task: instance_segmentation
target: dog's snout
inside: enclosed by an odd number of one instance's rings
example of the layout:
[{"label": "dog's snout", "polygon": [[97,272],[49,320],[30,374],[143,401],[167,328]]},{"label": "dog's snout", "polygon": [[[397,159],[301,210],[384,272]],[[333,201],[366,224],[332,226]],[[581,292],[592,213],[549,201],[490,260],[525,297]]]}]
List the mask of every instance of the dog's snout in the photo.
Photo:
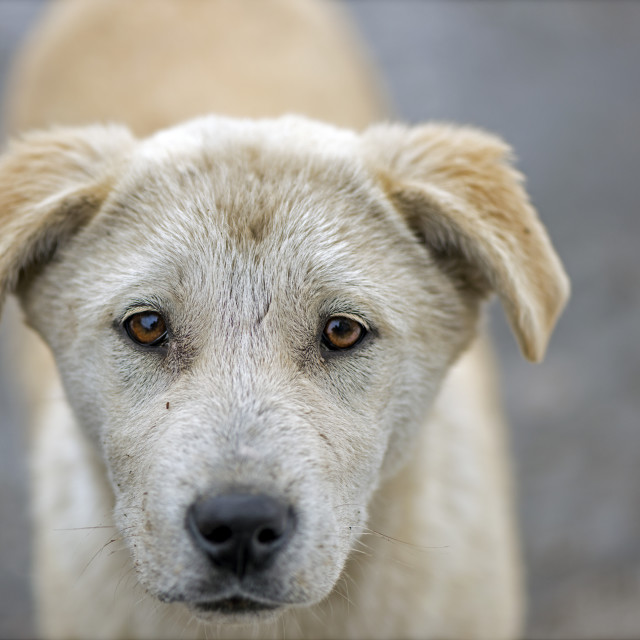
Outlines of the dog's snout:
[{"label": "dog's snout", "polygon": [[187,515],[188,527],[197,545],[206,552],[214,564],[235,574],[240,578],[248,572],[259,571],[269,566],[277,552],[286,545],[294,526],[294,516],[291,508],[270,496],[236,493],[202,499],[190,506]]}]

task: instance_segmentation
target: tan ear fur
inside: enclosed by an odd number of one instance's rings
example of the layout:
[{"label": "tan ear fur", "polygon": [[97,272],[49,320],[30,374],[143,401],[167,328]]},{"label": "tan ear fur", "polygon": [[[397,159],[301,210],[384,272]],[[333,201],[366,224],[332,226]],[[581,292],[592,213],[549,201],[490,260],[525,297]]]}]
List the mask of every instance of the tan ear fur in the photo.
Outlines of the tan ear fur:
[{"label": "tan ear fur", "polygon": [[524,356],[535,362],[543,358],[553,327],[569,296],[569,281],[545,231],[522,186],[523,178],[510,164],[512,157],[510,148],[497,137],[472,128],[432,124],[411,128],[399,126],[376,126],[363,133],[366,156],[388,197],[436,254],[464,262],[467,268],[466,283],[477,292],[487,289],[497,292]]},{"label": "tan ear fur", "polygon": [[133,139],[127,128],[112,126],[94,126],[77,129],[65,128],[34,132],[12,142],[0,158],[0,306],[7,293],[15,289],[21,273],[34,264],[50,256],[57,246],[95,213],[108,193],[112,183],[116,164],[132,145]]}]

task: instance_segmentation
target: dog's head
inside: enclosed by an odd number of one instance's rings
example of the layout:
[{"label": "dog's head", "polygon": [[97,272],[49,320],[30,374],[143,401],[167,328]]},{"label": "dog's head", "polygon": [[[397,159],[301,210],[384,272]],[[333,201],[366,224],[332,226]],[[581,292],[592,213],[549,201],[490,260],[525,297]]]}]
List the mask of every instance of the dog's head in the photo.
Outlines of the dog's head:
[{"label": "dog's head", "polygon": [[141,583],[162,601],[185,601],[198,615],[241,620],[319,601],[330,592],[367,517],[367,507],[378,483],[400,465],[449,365],[472,339],[480,301],[496,290],[526,357],[539,360],[569,290],[563,270],[512,168],[507,147],[496,138],[476,130],[434,126],[413,128],[382,126],[357,134],[297,118],[252,122],[209,117],[137,141],[122,127],[97,127],[34,133],[12,144],[0,162],[0,287],[19,292],[28,322],[42,334],[54,352],[75,415],[102,452],[116,499],[116,520],[129,545]]}]

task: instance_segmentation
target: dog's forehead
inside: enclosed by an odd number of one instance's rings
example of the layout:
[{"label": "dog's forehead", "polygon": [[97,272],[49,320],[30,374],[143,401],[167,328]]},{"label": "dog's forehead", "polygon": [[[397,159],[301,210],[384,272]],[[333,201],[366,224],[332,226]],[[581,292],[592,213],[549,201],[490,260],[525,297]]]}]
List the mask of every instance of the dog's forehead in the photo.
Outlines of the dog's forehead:
[{"label": "dog's forehead", "polygon": [[335,288],[375,283],[380,291],[389,274],[407,271],[412,251],[396,250],[413,242],[409,229],[386,201],[359,156],[357,134],[291,117],[273,121],[241,121],[205,118],[159,134],[139,145],[125,175],[96,222],[85,246],[90,261],[98,253],[109,266],[109,282],[116,280],[118,289],[140,288],[146,283],[154,287],[163,282],[179,287],[191,298],[194,291],[219,291],[220,273],[238,283],[234,291],[254,289],[260,282],[295,284],[326,283]]},{"label": "dog's forehead", "polygon": [[154,234],[179,247],[181,238],[208,237],[214,243],[232,244],[239,250],[253,250],[259,243],[263,252],[297,243],[326,249],[330,244],[350,242],[355,248],[363,242],[363,225],[367,226],[368,244],[375,243],[376,235],[388,239],[390,232],[403,230],[363,163],[356,134],[295,117],[266,121],[239,121],[208,117],[162,132],[140,144],[108,207],[115,214],[109,216],[109,224],[145,227],[145,235]]}]

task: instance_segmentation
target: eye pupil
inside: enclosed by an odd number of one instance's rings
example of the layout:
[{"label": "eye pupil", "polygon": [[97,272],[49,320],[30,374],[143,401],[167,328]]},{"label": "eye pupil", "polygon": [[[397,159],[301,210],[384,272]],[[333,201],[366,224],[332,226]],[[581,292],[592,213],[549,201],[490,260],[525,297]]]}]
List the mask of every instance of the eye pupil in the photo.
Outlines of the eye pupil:
[{"label": "eye pupil", "polygon": [[364,336],[366,332],[365,328],[357,321],[346,317],[333,317],[326,323],[323,333],[323,341],[328,348],[334,350],[344,350],[354,347]]},{"label": "eye pupil", "polygon": [[124,327],[129,337],[136,343],[146,346],[153,346],[161,343],[164,339],[167,333],[165,321],[159,313],[151,311],[146,311],[133,314],[125,320]]},{"label": "eye pupil", "polygon": [[329,324],[329,331],[333,334],[339,337],[346,337],[354,330],[353,323],[345,319],[339,318],[341,319],[332,320]]},{"label": "eye pupil", "polygon": [[156,330],[161,321],[157,314],[150,313],[143,315],[140,319],[140,325],[144,331],[148,332],[152,332]]}]

